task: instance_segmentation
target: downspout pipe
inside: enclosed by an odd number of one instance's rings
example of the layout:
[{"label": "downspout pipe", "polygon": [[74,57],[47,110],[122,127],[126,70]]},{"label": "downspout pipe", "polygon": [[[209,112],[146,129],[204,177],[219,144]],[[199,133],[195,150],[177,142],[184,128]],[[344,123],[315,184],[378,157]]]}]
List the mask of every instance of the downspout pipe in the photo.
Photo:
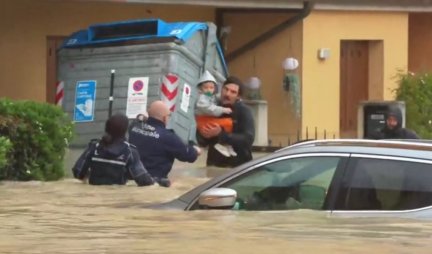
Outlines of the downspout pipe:
[{"label": "downspout pipe", "polygon": [[278,25],[272,28],[266,32],[260,35],[239,48],[230,53],[226,57],[226,61],[229,62],[233,60],[239,56],[252,49],[285,29],[290,26],[302,20],[308,16],[313,9],[314,3],[307,1],[303,3],[303,9],[296,15],[290,18]]}]

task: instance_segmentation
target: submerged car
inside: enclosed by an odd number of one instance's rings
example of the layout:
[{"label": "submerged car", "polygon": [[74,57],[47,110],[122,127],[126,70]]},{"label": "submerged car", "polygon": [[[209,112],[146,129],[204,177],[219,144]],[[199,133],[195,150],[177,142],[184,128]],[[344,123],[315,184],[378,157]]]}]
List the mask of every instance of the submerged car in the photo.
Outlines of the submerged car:
[{"label": "submerged car", "polygon": [[307,209],[327,211],[333,215],[370,216],[432,217],[432,143],[423,140],[388,140],[336,139],[334,140],[323,140],[309,141],[290,146],[244,164],[195,188],[174,200],[158,206],[161,208],[170,208],[186,210],[209,209],[227,209],[251,211],[261,211]]}]

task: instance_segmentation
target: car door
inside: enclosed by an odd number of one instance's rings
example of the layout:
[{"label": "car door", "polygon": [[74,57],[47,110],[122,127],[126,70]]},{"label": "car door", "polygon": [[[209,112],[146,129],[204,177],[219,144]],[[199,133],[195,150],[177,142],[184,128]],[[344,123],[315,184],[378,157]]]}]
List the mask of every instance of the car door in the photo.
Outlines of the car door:
[{"label": "car door", "polygon": [[[313,153],[309,154],[305,154],[282,157],[261,163],[243,171],[239,174],[212,187],[221,187],[233,189],[237,192],[237,201],[234,209],[241,210],[283,210],[304,209],[325,210],[330,196],[334,187],[336,176],[342,174],[349,154],[339,153]],[[190,210],[199,209],[199,206],[196,201]]]},{"label": "car door", "polygon": [[386,216],[391,215],[416,213],[430,211],[432,204],[432,161],[388,156],[373,156],[353,154],[348,164],[346,174],[343,176],[340,189],[337,196],[333,213],[341,215]]}]

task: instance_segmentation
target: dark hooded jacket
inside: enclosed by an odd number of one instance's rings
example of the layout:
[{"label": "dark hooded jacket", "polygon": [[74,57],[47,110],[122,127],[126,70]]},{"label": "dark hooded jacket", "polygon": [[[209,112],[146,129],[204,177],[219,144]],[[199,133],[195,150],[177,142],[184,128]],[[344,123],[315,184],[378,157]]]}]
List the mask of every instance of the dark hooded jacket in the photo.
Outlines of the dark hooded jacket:
[{"label": "dark hooded jacket", "polygon": [[80,157],[72,169],[74,177],[83,180],[88,174],[89,178],[89,183],[93,185],[108,185],[117,184],[121,185],[126,184],[128,179],[134,179],[138,186],[154,185],[154,181],[141,162],[137,151],[134,146],[123,140],[116,142],[105,147],[100,144],[98,140],[92,140],[89,144],[87,148]]},{"label": "dark hooded jacket", "polygon": [[394,116],[397,120],[397,125],[395,128],[391,129],[386,124],[384,128],[372,134],[371,137],[373,139],[419,139],[419,137],[414,131],[404,128],[402,128],[402,121],[403,123],[402,113],[399,107],[395,106],[390,106],[387,115],[386,119],[391,116]]}]

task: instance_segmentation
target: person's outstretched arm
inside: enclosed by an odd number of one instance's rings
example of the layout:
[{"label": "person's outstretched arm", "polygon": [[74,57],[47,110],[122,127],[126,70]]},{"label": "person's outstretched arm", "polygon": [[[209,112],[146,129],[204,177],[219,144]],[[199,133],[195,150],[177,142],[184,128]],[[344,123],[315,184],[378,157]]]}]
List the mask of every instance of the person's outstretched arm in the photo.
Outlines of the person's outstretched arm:
[{"label": "person's outstretched arm", "polygon": [[138,186],[145,186],[152,185],[154,184],[154,180],[145,168],[141,161],[140,162],[140,157],[138,152],[135,147],[131,147],[131,156],[127,163],[126,167],[127,167],[131,176],[135,181]]},{"label": "person's outstretched arm", "polygon": [[226,114],[227,114],[231,113],[231,109],[216,105],[216,103],[212,102],[211,98],[209,96],[202,94],[200,94],[198,100],[196,104],[196,113],[203,115],[218,117],[225,113]]},{"label": "person's outstretched arm", "polygon": [[165,145],[164,143],[166,149],[174,158],[184,162],[194,162],[197,158],[199,154],[198,153],[198,149],[196,148],[192,145],[191,144],[185,145],[181,140],[176,134],[172,133],[173,134],[168,136],[164,139],[165,143]]}]

